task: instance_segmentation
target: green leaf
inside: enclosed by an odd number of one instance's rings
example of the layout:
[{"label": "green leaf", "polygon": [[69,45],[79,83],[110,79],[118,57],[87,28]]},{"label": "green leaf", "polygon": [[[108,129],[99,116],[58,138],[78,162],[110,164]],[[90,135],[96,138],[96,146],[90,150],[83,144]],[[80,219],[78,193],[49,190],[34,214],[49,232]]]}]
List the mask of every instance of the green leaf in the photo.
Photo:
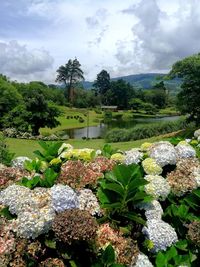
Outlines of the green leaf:
[{"label": "green leaf", "polygon": [[109,190],[113,191],[122,196],[123,198],[124,194],[124,191],[122,187],[122,186],[119,185],[115,183],[104,183],[106,184],[102,185],[103,188]]},{"label": "green leaf", "polygon": [[58,175],[59,174],[55,172],[50,168],[49,168],[45,170],[44,175],[45,180],[44,178],[45,185],[48,187],[52,187],[53,186]]},{"label": "green leaf", "polygon": [[161,252],[160,251],[157,255],[156,259],[155,263],[156,261],[156,267],[163,267],[167,266],[166,263],[166,259],[165,255]]},{"label": "green leaf", "polygon": [[11,220],[17,217],[17,216],[14,215],[10,213],[9,208],[7,207],[4,208],[0,210],[0,215],[4,217],[9,220]]},{"label": "green leaf", "polygon": [[56,241],[55,240],[51,240],[45,239],[45,245],[50,248],[52,249],[56,249]]},{"label": "green leaf", "polygon": [[168,251],[166,254],[167,261],[169,261],[174,258],[177,254],[177,251],[175,247],[173,245]]},{"label": "green leaf", "polygon": [[138,223],[144,225],[146,224],[145,220],[140,217],[137,213],[133,212],[126,212],[128,213],[123,213],[121,214],[122,216]]},{"label": "green leaf", "polygon": [[102,255],[102,259],[104,264],[106,265],[110,265],[114,263],[115,261],[115,252],[112,246],[110,245],[108,245]]},{"label": "green leaf", "polygon": [[102,204],[102,208],[112,209],[115,208],[120,209],[121,207],[121,203],[120,202],[117,202],[113,203],[108,203]]},{"label": "green leaf", "polygon": [[178,249],[185,251],[189,250],[187,248],[188,244],[186,240],[182,240],[178,241],[175,245]]}]

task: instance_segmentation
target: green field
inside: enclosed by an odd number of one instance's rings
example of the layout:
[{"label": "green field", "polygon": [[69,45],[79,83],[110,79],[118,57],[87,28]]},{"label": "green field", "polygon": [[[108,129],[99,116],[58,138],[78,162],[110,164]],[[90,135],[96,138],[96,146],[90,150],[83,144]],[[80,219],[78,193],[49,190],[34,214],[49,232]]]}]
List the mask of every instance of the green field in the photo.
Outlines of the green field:
[{"label": "green field", "polygon": [[[6,140],[8,145],[11,152],[15,153],[15,156],[26,156],[31,158],[35,158],[33,151],[38,150],[36,149],[41,149],[38,143],[38,141],[32,140],[19,139],[11,138],[7,138]],[[66,143],[68,143],[74,146],[74,148],[86,148],[101,149],[105,143],[106,142],[102,139],[93,139],[89,140],[75,139],[70,139],[72,140],[67,140]],[[111,143],[112,146],[121,150],[130,150],[131,148],[138,147],[143,143],[146,142],[153,142],[161,140],[163,140],[163,136],[159,136],[157,137],[152,137],[152,138],[133,141],[127,142]]]},{"label": "green field", "polygon": [[[61,106],[63,107],[59,107],[63,114],[58,118],[60,124],[59,126],[52,129],[48,128],[41,128],[40,131],[41,134],[46,135],[52,134],[63,130],[75,128],[87,127],[87,122],[89,126],[93,126],[98,125],[101,119],[102,119],[102,115],[100,114],[96,114],[96,112],[92,110],[82,109],[71,108],[65,107]],[[74,116],[79,116],[84,119],[84,122],[79,122],[79,120],[74,118]],[[73,118],[71,118],[67,119],[67,116],[72,117],[73,115]]]}]

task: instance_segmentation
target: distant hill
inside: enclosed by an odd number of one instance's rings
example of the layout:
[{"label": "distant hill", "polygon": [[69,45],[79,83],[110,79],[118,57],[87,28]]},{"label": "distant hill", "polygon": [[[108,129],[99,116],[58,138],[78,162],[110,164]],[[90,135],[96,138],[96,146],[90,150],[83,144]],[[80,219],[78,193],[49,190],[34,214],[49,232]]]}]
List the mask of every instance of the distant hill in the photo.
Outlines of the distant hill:
[{"label": "distant hill", "polygon": [[[128,82],[136,88],[145,90],[152,88],[152,86],[161,81],[165,74],[157,73],[147,73],[143,74],[137,74],[119,77],[113,78],[110,80],[115,81],[119,79],[122,79]],[[165,81],[164,80],[166,88],[172,92],[170,93],[176,93],[180,90],[181,80],[179,79],[175,79],[171,80]],[[91,89],[93,85],[93,82],[85,81],[81,83],[85,89]]]}]

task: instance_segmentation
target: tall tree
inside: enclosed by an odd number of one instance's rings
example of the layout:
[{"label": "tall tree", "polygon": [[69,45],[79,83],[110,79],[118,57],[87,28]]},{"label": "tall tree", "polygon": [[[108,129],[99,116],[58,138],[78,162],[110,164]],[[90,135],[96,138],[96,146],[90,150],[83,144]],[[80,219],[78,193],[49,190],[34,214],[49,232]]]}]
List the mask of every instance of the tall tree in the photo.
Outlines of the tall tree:
[{"label": "tall tree", "polygon": [[177,97],[178,98],[177,105],[180,111],[184,114],[189,114],[189,119],[196,122],[197,125],[200,124],[200,53],[199,53],[192,56],[186,58],[182,60],[178,61],[172,66],[172,70],[170,72],[168,76],[169,78],[173,78],[177,77],[182,78],[183,81],[181,86],[181,90]]},{"label": "tall tree", "polygon": [[105,70],[103,70],[98,74],[97,75],[97,79],[95,81],[93,85],[97,90],[98,93],[101,97],[101,101],[105,104],[107,104],[107,100],[105,95],[106,93],[110,88],[110,77],[109,73]]},{"label": "tall tree", "polygon": [[73,88],[74,84],[78,82],[79,81],[84,80],[83,72],[80,67],[82,66],[76,58],[73,60],[68,60],[68,61],[63,67],[63,65],[59,67],[57,71],[58,74],[55,82],[64,83],[67,89],[68,100],[71,104],[72,103],[74,94],[74,92]]}]

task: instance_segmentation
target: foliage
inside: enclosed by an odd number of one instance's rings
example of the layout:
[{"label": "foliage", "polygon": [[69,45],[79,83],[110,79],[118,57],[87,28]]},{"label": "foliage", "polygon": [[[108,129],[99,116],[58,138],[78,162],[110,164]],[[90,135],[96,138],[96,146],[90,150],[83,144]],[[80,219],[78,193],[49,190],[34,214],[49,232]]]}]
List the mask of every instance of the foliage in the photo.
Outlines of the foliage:
[{"label": "foliage", "polygon": [[5,114],[18,105],[22,102],[22,97],[14,86],[8,81],[4,79],[3,80],[1,75],[0,80],[0,119],[0,127],[1,125],[1,120]]},{"label": "foliage", "polygon": [[178,94],[177,105],[178,109],[184,114],[189,114],[189,120],[195,121],[197,126],[200,122],[200,108],[199,104],[200,92],[200,54],[195,54],[195,55],[188,57],[187,57],[182,60],[178,61],[172,66],[172,70],[170,72],[168,76],[172,78],[178,77],[183,79],[183,82],[181,86],[182,91]]},{"label": "foliage", "polygon": [[5,137],[0,133],[0,163],[5,164],[7,166],[9,166],[10,165],[12,160],[14,157],[15,153],[13,153],[9,152],[8,146],[7,146]]},{"label": "foliage", "polygon": [[142,139],[160,135],[163,134],[169,133],[183,129],[187,126],[188,127],[189,127],[186,122],[185,119],[179,119],[179,120],[171,122],[153,123],[145,125],[140,125],[130,129],[113,129],[107,132],[105,138],[107,142],[118,142],[134,140]]},{"label": "foliage", "polygon": [[33,153],[41,160],[45,161],[49,163],[52,160],[58,156],[58,149],[61,147],[62,143],[63,142],[51,142],[39,141],[38,143],[41,147],[44,150],[42,151],[37,150]]},{"label": "foliage", "polygon": [[31,189],[34,189],[36,187],[44,187],[49,188],[53,186],[57,178],[58,174],[59,173],[54,172],[51,168],[47,168],[49,169],[46,169],[42,177],[38,175],[37,175],[30,179],[30,178],[23,177],[21,181],[17,184],[22,185]]},{"label": "foliage", "polygon": [[144,224],[145,222],[140,215],[135,212],[133,205],[150,201],[152,199],[144,191],[144,185],[149,183],[142,177],[142,172],[141,168],[137,165],[128,165],[130,166],[122,165],[117,165],[112,171],[106,174],[104,179],[100,180],[100,186],[97,194],[102,208],[107,209],[107,217],[111,220],[120,223],[124,220],[132,220]]},{"label": "foliage", "polygon": [[32,114],[28,117],[28,122],[31,126],[33,135],[38,135],[39,133],[39,129],[46,126],[50,128],[56,127],[60,124],[58,120],[56,119],[61,113],[59,109],[53,104],[49,103],[46,101],[41,89],[37,87],[36,87],[34,83],[30,83],[29,88],[26,92],[24,99],[26,107],[26,110]]},{"label": "foliage", "polygon": [[109,144],[105,144],[102,149],[102,156],[109,158],[114,154],[118,152],[118,150],[116,147],[115,149]]},{"label": "foliage", "polygon": [[102,250],[102,252],[100,256],[99,257],[97,262],[91,265],[93,266],[90,267],[121,267],[125,266],[121,264],[117,264],[116,261],[116,257],[115,252],[112,246],[110,245],[108,245],[105,250]]},{"label": "foliage", "polygon": [[93,86],[96,88],[98,93],[101,97],[101,99],[102,103],[107,104],[107,100],[104,96],[106,93],[110,88],[110,77],[109,73],[105,70],[102,70],[98,75],[97,73],[97,78],[94,83]]},{"label": "foliage", "polygon": [[107,104],[110,105],[114,105],[118,106],[119,109],[127,109],[129,106],[129,99],[130,99],[136,96],[134,95],[136,94],[134,88],[128,83],[121,79],[120,79],[116,81],[112,81],[110,84],[110,89],[106,92],[105,96],[107,100]]},{"label": "foliage", "polygon": [[14,128],[20,131],[26,132],[29,128],[29,124],[28,121],[31,115],[31,112],[28,112],[24,104],[22,104],[17,106],[11,110],[6,114],[4,116],[2,119],[2,124],[4,128]]},{"label": "foliage", "polygon": [[[68,101],[72,103],[73,102],[74,94],[73,87],[77,81],[84,80],[83,72],[80,67],[82,66],[76,58],[73,60],[68,60],[64,67],[63,65],[59,67],[57,71],[58,74],[55,82],[64,83],[66,87],[68,87]],[[68,81],[68,85],[67,84]]]},{"label": "foliage", "polygon": [[192,253],[188,247],[188,241],[186,240],[179,240],[175,245],[170,247],[167,251],[161,252],[158,253],[156,257],[156,267],[163,267],[186,266],[190,267],[192,262],[194,262],[196,259],[197,258],[195,254]]}]

